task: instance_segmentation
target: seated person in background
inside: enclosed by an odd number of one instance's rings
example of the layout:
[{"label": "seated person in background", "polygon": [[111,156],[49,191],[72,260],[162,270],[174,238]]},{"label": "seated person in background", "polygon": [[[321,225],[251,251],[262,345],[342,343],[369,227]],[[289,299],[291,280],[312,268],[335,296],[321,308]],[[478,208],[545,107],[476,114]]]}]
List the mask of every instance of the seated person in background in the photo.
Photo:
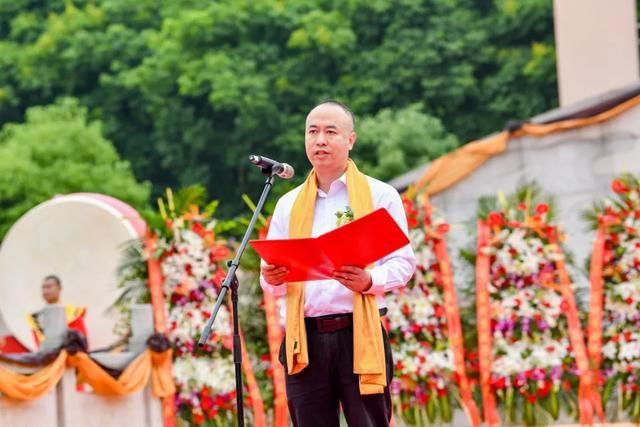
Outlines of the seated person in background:
[{"label": "seated person in background", "polygon": [[[42,291],[42,297],[48,305],[61,304],[60,299],[62,288],[61,280],[56,275],[48,275],[44,280],[41,287]],[[86,338],[87,334],[84,322],[84,317],[87,309],[69,304],[64,305],[68,328],[82,333]],[[33,332],[36,343],[39,347],[44,339],[44,329],[41,323],[41,311],[29,315],[28,320],[30,326]]]}]

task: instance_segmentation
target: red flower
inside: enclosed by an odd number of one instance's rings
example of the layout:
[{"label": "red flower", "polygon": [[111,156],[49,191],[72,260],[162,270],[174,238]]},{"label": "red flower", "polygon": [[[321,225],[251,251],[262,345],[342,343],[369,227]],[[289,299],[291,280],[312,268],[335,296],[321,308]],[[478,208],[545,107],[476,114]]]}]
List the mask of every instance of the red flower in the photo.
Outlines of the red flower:
[{"label": "red flower", "polygon": [[537,214],[541,215],[546,213],[549,211],[549,207],[548,204],[544,203],[541,203],[537,205],[535,209],[536,214]]},{"label": "red flower", "polygon": [[444,223],[438,225],[436,230],[438,234],[443,235],[449,232],[450,228],[449,224]]},{"label": "red flower", "polygon": [[411,229],[418,227],[418,222],[417,215],[413,215],[411,216],[407,216],[407,220],[408,228]]},{"label": "red flower", "polygon": [[500,390],[506,388],[506,378],[504,377],[500,377],[499,379],[492,381],[492,386],[496,389]]},{"label": "red flower", "polygon": [[214,262],[228,258],[230,254],[230,249],[224,246],[216,246],[211,250],[210,254],[210,258],[211,262]]},{"label": "red flower", "polygon": [[429,395],[425,393],[418,396],[417,395],[417,400],[420,405],[424,405],[427,403]]},{"label": "red flower", "polygon": [[204,414],[200,413],[195,413],[197,414],[193,414],[194,422],[197,425],[199,425],[203,423],[205,419],[204,416]]},{"label": "red flower", "polygon": [[213,409],[207,412],[207,418],[211,420],[215,418],[217,415],[217,410],[215,409]]},{"label": "red flower", "polygon": [[545,232],[549,239],[553,238],[554,235],[555,237],[555,228],[552,226],[550,225],[545,228]]},{"label": "red flower", "polygon": [[527,204],[521,202],[517,205],[517,209],[521,211],[527,211],[528,209],[528,208]]},{"label": "red flower", "polygon": [[418,225],[418,212],[413,201],[403,196],[402,201],[403,205],[406,215],[408,223],[408,229],[416,228]]},{"label": "red flower", "polygon": [[513,383],[516,388],[520,388],[524,386],[526,383],[526,379],[521,376],[516,376],[513,381]]},{"label": "red flower", "polygon": [[201,237],[204,237],[206,234],[206,230],[202,225],[202,224],[198,222],[194,222],[191,227],[192,231],[197,234]]},{"label": "red flower", "polygon": [[615,179],[617,180],[612,181],[611,186],[612,191],[619,194],[621,193],[625,193],[629,191],[628,187],[620,180]]},{"label": "red flower", "polygon": [[504,219],[501,213],[499,212],[493,211],[489,213],[488,217],[489,225],[492,227],[501,227],[504,223]]},{"label": "red flower", "polygon": [[221,396],[217,396],[216,399],[216,406],[223,407],[226,403],[227,400]]},{"label": "red flower", "polygon": [[406,304],[404,304],[401,310],[404,315],[407,316],[410,314],[410,309],[408,305]]},{"label": "red flower", "polygon": [[547,396],[550,392],[552,387],[552,385],[551,381],[545,381],[542,387],[537,390],[537,395],[539,398],[543,398]]},{"label": "red flower", "polygon": [[214,402],[212,398],[208,396],[203,394],[202,398],[201,399],[201,406],[203,410],[208,411],[212,409],[214,405]]},{"label": "red flower", "polygon": [[261,241],[262,240],[266,239],[271,221],[272,217],[270,216],[271,217],[267,218],[267,222],[265,226],[263,227],[258,228],[258,237]]}]

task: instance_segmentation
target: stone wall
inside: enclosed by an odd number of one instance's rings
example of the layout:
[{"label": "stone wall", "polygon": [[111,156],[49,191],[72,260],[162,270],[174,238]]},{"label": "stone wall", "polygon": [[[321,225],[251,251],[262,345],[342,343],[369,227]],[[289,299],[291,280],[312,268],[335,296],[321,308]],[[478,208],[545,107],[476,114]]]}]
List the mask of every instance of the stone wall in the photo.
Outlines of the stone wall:
[{"label": "stone wall", "polygon": [[580,286],[588,286],[587,274],[583,267],[590,253],[594,234],[580,216],[596,201],[611,195],[610,182],[614,176],[622,172],[640,173],[640,107],[636,107],[603,124],[553,134],[540,138],[527,136],[510,140],[507,151],[491,159],[459,183],[432,198],[432,203],[443,212],[452,225],[449,243],[458,285],[469,280],[470,270],[458,255],[458,249],[469,247],[475,234],[475,216],[478,200],[481,196],[495,195],[498,191],[511,192],[524,180],[535,180],[545,192],[555,197],[559,223],[567,233],[567,248],[575,258],[574,278]]}]

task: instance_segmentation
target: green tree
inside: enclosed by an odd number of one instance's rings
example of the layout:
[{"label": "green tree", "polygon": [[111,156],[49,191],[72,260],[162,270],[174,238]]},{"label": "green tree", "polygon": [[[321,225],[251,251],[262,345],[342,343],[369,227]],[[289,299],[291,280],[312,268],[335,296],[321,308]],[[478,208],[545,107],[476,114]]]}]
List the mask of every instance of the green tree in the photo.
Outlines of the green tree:
[{"label": "green tree", "polygon": [[[440,120],[444,128],[464,142],[498,130],[510,119],[525,119],[557,105],[551,1],[545,0],[271,0],[162,0],[60,0],[42,3],[29,0],[0,0],[0,124],[22,121],[29,106],[50,104],[59,96],[74,96],[89,109],[90,118],[103,121],[105,135],[131,164],[137,177],[151,181],[156,196],[166,187],[181,187],[202,182],[212,197],[221,200],[221,215],[240,212],[239,194],[248,193],[256,199],[262,177],[244,161],[248,154],[257,153],[285,159],[300,169],[306,169],[302,138],[305,114],[317,101],[334,97],[350,105],[359,117],[375,117],[382,109],[401,110],[419,102],[424,113]],[[401,147],[411,148],[412,143],[404,141]]]},{"label": "green tree", "polygon": [[97,192],[113,196],[140,208],[148,201],[149,185],[136,182],[128,162],[120,160],[111,143],[103,137],[100,122],[87,122],[87,110],[72,99],[64,99],[50,107],[32,107],[27,112],[26,124],[7,124],[0,134],[0,239],[20,216],[31,208],[57,194],[76,192]]},{"label": "green tree", "polygon": [[403,173],[412,168],[425,163],[453,149],[459,144],[456,137],[446,132],[440,120],[423,113],[421,105],[415,104],[404,109],[398,110],[384,109],[374,116],[365,118],[359,123],[357,131],[358,137],[353,156],[357,159],[363,170],[381,180],[387,180]]},{"label": "green tree", "polygon": [[492,29],[488,42],[491,47],[489,53],[492,58],[485,66],[482,84],[483,120],[494,130],[500,130],[511,119],[524,120],[558,106],[557,84],[552,2],[547,0],[494,0],[494,7],[485,24]]}]

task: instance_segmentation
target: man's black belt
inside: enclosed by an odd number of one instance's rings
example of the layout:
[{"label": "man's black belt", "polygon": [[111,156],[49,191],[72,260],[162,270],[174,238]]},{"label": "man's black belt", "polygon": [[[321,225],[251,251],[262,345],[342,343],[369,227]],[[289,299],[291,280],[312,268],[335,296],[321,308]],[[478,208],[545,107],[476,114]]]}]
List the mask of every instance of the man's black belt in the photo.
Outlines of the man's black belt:
[{"label": "man's black belt", "polygon": [[[350,328],[352,328],[353,322],[353,318],[352,313],[345,313],[343,314],[330,315],[318,317],[309,317],[305,318],[305,324],[307,331],[312,331],[322,333],[328,333]],[[381,317],[387,314],[387,307],[379,310]]]}]

